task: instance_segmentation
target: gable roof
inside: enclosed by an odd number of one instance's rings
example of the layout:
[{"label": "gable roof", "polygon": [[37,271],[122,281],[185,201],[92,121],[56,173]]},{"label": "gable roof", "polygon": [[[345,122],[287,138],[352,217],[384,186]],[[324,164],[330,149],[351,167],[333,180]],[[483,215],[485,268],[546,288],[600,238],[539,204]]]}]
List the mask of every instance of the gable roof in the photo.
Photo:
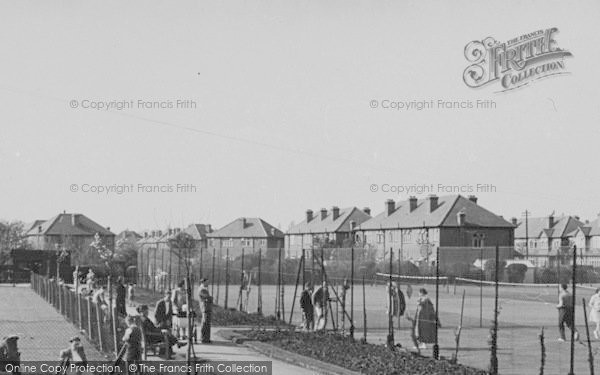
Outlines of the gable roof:
[{"label": "gable roof", "polygon": [[576,218],[572,216],[564,216],[554,217],[554,223],[550,229],[549,226],[549,217],[536,217],[528,218],[526,226],[524,220],[519,221],[515,230],[515,239],[520,238],[538,238],[544,235],[548,238],[560,238],[567,237],[578,228],[584,226],[584,224]]},{"label": "gable roof", "polygon": [[372,217],[357,207],[348,207],[339,210],[339,216],[334,220],[332,210],[328,210],[325,218],[321,220],[320,210],[308,223],[306,219],[300,223],[290,228],[287,232],[287,234],[318,233],[343,232],[347,232],[351,231],[350,222],[355,220],[355,224],[358,225],[370,219]]},{"label": "gable roof", "polygon": [[104,236],[115,236],[111,231],[90,219],[86,216],[82,214],[76,214],[62,213],[30,229],[26,234],[27,236],[48,235],[77,236],[93,236],[97,233]]},{"label": "gable roof", "polygon": [[191,224],[183,231],[185,232],[192,236],[193,240],[201,240],[205,239],[207,234],[212,232],[212,227],[208,224]]},{"label": "gable roof", "polygon": [[478,205],[478,204],[460,195],[439,196],[437,206],[432,212],[430,208],[429,198],[421,199],[417,199],[416,207],[411,213],[409,200],[396,202],[393,212],[388,216],[386,210],[360,225],[358,229],[365,230],[434,227],[459,227],[457,216],[459,212],[465,213],[465,226],[476,227],[514,228],[514,225],[495,214]]},{"label": "gable roof", "polygon": [[117,241],[123,239],[130,239],[134,241],[137,241],[144,237],[140,235],[140,234],[134,231],[128,230],[124,230],[117,235],[116,238]]},{"label": "gable roof", "polygon": [[239,218],[216,231],[207,234],[207,237],[212,238],[283,238],[283,232],[266,222],[260,218]]},{"label": "gable roof", "polygon": [[[24,233],[26,233],[33,229],[37,229],[41,224],[45,222],[46,221],[42,219],[38,219],[30,223],[25,224],[23,230]],[[1,226],[1,222],[0,224]]]}]

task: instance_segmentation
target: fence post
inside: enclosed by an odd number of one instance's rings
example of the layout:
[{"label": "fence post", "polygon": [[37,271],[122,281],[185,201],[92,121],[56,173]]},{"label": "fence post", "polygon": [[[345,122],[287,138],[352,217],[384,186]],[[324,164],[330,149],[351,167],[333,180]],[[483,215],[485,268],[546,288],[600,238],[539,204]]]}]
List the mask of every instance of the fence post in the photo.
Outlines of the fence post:
[{"label": "fence post", "polygon": [[215,254],[216,250],[217,249],[213,248],[212,260],[211,279],[211,295],[214,296],[214,292],[215,274],[215,260],[216,256]]},{"label": "fence post", "polygon": [[436,318],[435,327],[435,342],[433,350],[433,355],[436,360],[439,359],[439,342],[438,338],[439,322],[439,262],[439,245],[436,248],[436,291],[435,320]]},{"label": "fence post", "polygon": [[111,307],[111,318],[112,326],[111,324],[112,331],[113,341],[115,356],[117,356],[119,351],[117,333],[117,324],[118,322],[116,318],[117,316],[116,310],[116,306]]},{"label": "fence post", "polygon": [[577,261],[577,249],[576,245],[573,245],[572,263],[572,296],[573,302],[571,308],[571,316],[573,320],[572,323],[571,337],[570,356],[570,370],[569,375],[574,375],[575,345],[575,337],[576,327],[575,323],[576,321],[575,317],[576,285]]},{"label": "fence post", "polygon": [[495,258],[495,290],[494,313],[494,318],[492,332],[491,362],[491,373],[494,375],[498,375],[497,343],[498,329],[498,303],[499,295],[498,297],[499,289],[499,249],[496,245]]},{"label": "fence post", "polygon": [[88,336],[90,340],[93,340],[92,329],[91,307],[91,302],[89,298],[86,299],[87,303],[87,308],[88,328]]},{"label": "fence post", "polygon": [[78,290],[76,293],[77,306],[78,312],[78,317],[79,327],[81,331],[83,328],[82,316],[81,305],[81,296]]},{"label": "fence post", "polygon": [[102,314],[100,306],[97,304],[95,304],[97,326],[98,328],[98,335],[99,349],[102,353],[103,350],[102,333],[102,323],[101,314]]},{"label": "fence post", "polygon": [[228,307],[228,299],[229,281],[230,277],[229,266],[229,248],[227,248],[226,251],[226,268],[225,273],[226,271],[225,280],[225,295],[224,308],[227,309]]},{"label": "fence post", "polygon": [[216,299],[216,303],[219,304],[220,291],[222,263],[222,250],[220,247],[219,252],[218,270],[217,273],[217,288]]},{"label": "fence post", "polygon": [[351,288],[350,302],[351,306],[350,317],[351,322],[350,323],[350,335],[353,340],[354,338],[354,259],[355,253],[353,245],[351,248],[351,285],[350,290]]},{"label": "fence post", "polygon": [[262,316],[262,271],[261,266],[262,250],[263,249],[259,248],[258,259],[258,266],[257,293],[257,313]]},{"label": "fence post", "polygon": [[389,264],[389,270],[388,293],[388,329],[387,344],[389,348],[392,348],[394,344],[393,315],[394,311],[393,288],[392,282],[393,264],[393,248],[390,247]]}]

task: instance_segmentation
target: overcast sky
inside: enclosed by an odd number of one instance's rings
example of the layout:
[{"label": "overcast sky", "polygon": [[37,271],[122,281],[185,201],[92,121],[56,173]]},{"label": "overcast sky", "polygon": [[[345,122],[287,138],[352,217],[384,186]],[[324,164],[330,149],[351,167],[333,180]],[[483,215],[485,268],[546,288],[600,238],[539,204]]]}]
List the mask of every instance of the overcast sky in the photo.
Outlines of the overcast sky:
[{"label": "overcast sky", "polygon": [[[219,228],[238,217],[261,217],[286,231],[291,221],[302,221],[306,208],[368,206],[380,213],[385,199],[406,199],[408,195],[381,192],[383,184],[496,185],[496,192],[477,193],[481,205],[509,219],[529,209],[535,217],[557,212],[594,220],[600,209],[596,163],[600,138],[599,2],[592,0],[573,3],[561,1],[189,1],[3,1],[0,6],[0,171],[0,218],[28,221],[49,218],[62,211],[83,213],[114,231],[207,223]],[[462,73],[469,64],[464,56],[465,44],[491,36],[502,42],[538,30],[557,26],[556,44],[574,54],[564,62],[569,74],[537,81],[521,89],[499,94],[499,84],[472,90],[463,83]],[[371,100],[495,101],[496,109],[396,110],[371,107]],[[84,184],[95,185],[196,185],[196,193],[82,193]],[[172,102],[191,99],[197,108],[139,109],[137,100]],[[134,108],[108,111],[81,107],[85,101],[134,101]]]}]

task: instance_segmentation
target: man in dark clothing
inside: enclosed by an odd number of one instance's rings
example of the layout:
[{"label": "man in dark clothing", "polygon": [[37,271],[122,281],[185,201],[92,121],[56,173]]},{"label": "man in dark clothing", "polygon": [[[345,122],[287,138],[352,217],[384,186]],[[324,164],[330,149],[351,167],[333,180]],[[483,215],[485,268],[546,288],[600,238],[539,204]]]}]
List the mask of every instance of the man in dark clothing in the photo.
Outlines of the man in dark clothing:
[{"label": "man in dark clothing", "polygon": [[171,292],[169,289],[165,294],[164,298],[158,302],[155,311],[155,319],[159,328],[164,329],[171,329],[172,325],[172,320],[173,310],[171,300],[170,301]]},{"label": "man in dark clothing", "polygon": [[213,299],[209,292],[208,287],[208,279],[204,278],[201,281],[199,293],[200,304],[201,318],[201,343],[211,343],[211,329],[212,311]]},{"label": "man in dark clothing", "polygon": [[[168,330],[157,327],[151,320],[148,316],[149,310],[147,305],[141,305],[139,311],[141,314],[141,328],[148,343],[151,344],[156,344],[161,342],[166,339],[168,342],[169,348],[177,344],[179,348],[187,343],[180,343],[176,337],[171,334]],[[170,354],[173,350],[169,350]]]},{"label": "man in dark clothing", "polygon": [[123,283],[123,279],[124,278],[120,277],[117,279],[116,292],[116,307],[117,313],[121,316],[127,316],[126,305],[126,289]]},{"label": "man in dark clothing", "polygon": [[557,340],[564,343],[565,339],[565,325],[574,332],[574,338],[577,342],[579,339],[579,335],[574,325],[573,306],[573,299],[572,295],[568,292],[568,288],[567,284],[561,284],[561,290],[559,294],[559,301],[557,307],[559,314],[559,328],[560,338]]},{"label": "man in dark clothing", "polygon": [[302,311],[303,317],[303,328],[306,330],[312,330],[314,327],[314,309],[311,296],[312,296],[312,286],[308,283],[307,286],[302,292],[300,298],[300,306]]},{"label": "man in dark clothing", "polygon": [[[20,363],[20,353],[18,350],[17,342],[19,338],[17,335],[10,335],[0,340],[0,372],[5,372],[6,365],[10,364],[17,367]],[[14,374],[19,374],[19,371],[13,371]]]}]

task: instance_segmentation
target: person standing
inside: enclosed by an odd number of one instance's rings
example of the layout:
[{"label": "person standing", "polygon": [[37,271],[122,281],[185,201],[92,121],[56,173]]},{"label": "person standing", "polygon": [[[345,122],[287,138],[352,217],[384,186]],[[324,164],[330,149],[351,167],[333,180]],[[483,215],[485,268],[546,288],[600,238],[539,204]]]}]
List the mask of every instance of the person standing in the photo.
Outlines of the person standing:
[{"label": "person standing", "polygon": [[203,278],[200,285],[199,295],[201,315],[201,328],[200,332],[201,336],[201,343],[211,343],[211,330],[212,308],[213,301],[212,297],[209,292],[207,283],[209,279]]},{"label": "person standing", "polygon": [[90,293],[91,294],[94,288],[95,279],[95,275],[92,269],[90,268],[86,276],[86,285],[88,293]]},{"label": "person standing", "polygon": [[163,298],[157,304],[155,311],[155,319],[159,328],[164,329],[171,329],[172,325],[173,310],[170,295],[171,294],[170,290],[167,290]]},{"label": "person standing", "polygon": [[600,332],[600,288],[597,288],[594,294],[590,299],[589,303],[590,311],[590,315],[589,320],[597,325],[593,333],[595,338],[599,340]]},{"label": "person standing", "polygon": [[135,296],[135,292],[133,283],[130,283],[128,287],[127,294],[128,292],[128,298],[129,306],[133,307],[134,305]]},{"label": "person standing", "polygon": [[302,325],[303,330],[311,331],[314,327],[314,307],[311,299],[312,291],[312,284],[308,283],[306,287],[302,292],[300,296],[300,307],[302,311],[303,320]]},{"label": "person standing", "polygon": [[120,275],[117,280],[116,291],[116,307],[117,313],[121,316],[125,316],[127,315],[126,306],[126,289],[123,283],[123,279]]},{"label": "person standing", "polygon": [[568,288],[567,284],[561,284],[561,289],[559,295],[559,301],[556,307],[557,307],[559,316],[559,332],[560,336],[558,340],[559,342],[563,342],[566,340],[565,335],[565,325],[574,332],[574,338],[577,342],[579,340],[579,336],[578,332],[574,326],[573,305],[573,299],[571,293],[568,292]]},{"label": "person standing", "polygon": [[171,300],[173,312],[173,328],[178,339],[181,339],[185,337],[186,317],[186,313],[184,310],[184,305],[186,305],[186,298],[184,289],[185,283],[184,281],[180,281],[175,289],[172,291]]},{"label": "person standing", "polygon": [[327,315],[328,311],[327,306],[328,306],[329,298],[328,289],[326,281],[323,281],[322,285],[314,291],[313,296],[313,304],[315,312],[315,330],[325,330],[327,323]]},{"label": "person standing", "polygon": [[[63,350],[60,352],[61,366],[67,366],[72,365],[79,366],[83,366],[87,365],[87,361],[83,345],[82,345],[79,337],[75,336],[76,337],[71,338],[69,342],[70,344],[68,348]],[[76,371],[72,371],[70,373],[80,375],[84,373],[78,370]],[[66,371],[62,372],[66,374]]]},{"label": "person standing", "polygon": [[[417,321],[415,325],[415,332],[414,332],[416,339],[419,344],[419,349],[426,349],[428,344],[435,343],[436,327],[436,315],[434,306],[428,296],[428,291],[424,288],[419,289],[419,296],[417,300]],[[437,326],[441,327],[438,321]]]}]

